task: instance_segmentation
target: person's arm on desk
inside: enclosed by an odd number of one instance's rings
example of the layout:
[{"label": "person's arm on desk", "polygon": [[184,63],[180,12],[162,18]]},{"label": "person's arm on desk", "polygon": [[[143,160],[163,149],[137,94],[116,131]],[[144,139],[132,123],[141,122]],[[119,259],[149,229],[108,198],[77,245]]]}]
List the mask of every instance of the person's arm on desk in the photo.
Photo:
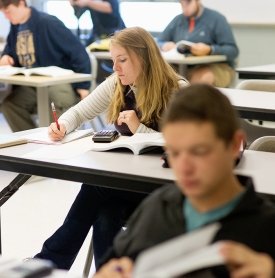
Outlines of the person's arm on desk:
[{"label": "person's arm on desk", "polygon": [[14,60],[11,56],[7,55],[3,55],[0,60],[0,66],[10,65],[13,66],[14,64]]}]

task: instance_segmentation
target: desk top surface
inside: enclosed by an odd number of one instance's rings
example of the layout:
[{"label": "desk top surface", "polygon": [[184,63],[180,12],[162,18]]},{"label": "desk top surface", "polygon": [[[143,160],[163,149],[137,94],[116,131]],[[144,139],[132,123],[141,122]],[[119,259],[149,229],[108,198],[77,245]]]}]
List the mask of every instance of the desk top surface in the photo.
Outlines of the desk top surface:
[{"label": "desk top surface", "polygon": [[87,81],[91,80],[92,76],[91,74],[87,74],[75,73],[70,75],[64,76],[55,77],[43,76],[27,76],[21,75],[5,76],[1,76],[0,74],[0,82],[3,82],[15,85],[29,86],[38,87],[43,87],[61,84],[68,83],[73,83]]},{"label": "desk top surface", "polygon": [[[217,55],[197,56],[185,56],[179,53],[174,52],[176,53],[169,54],[165,52],[162,52],[163,56],[168,63],[183,64],[189,65],[198,64],[210,63],[226,61],[226,56],[222,55]],[[106,51],[105,52],[101,51],[97,52],[91,52],[92,56],[93,55],[98,59],[111,59],[111,57],[110,52]]]},{"label": "desk top surface", "polygon": [[[165,183],[173,181],[175,178],[171,169],[164,169],[161,165],[160,155],[152,154],[135,155],[127,152],[99,152],[87,151],[74,156],[60,159],[46,158],[40,157],[40,159],[20,158],[27,153],[34,150],[45,147],[45,145],[33,144],[26,144],[22,145],[0,149],[0,169],[13,172],[19,172],[27,174],[32,174],[61,179],[82,182],[92,181],[100,185],[103,179],[103,187],[106,181],[108,186],[127,190],[142,191],[150,192]],[[240,174],[252,176],[255,182],[256,190],[262,193],[275,195],[275,185],[273,176],[275,161],[275,153],[261,152],[245,150],[241,161],[235,171]],[[46,146],[50,153],[53,146]],[[125,180],[125,185],[120,186]],[[61,145],[53,147],[59,148]]]},{"label": "desk top surface", "polygon": [[275,75],[275,64],[269,64],[265,65],[255,66],[246,67],[236,68],[236,71],[239,73],[253,73],[257,74],[262,73],[274,73]]},{"label": "desk top surface", "polygon": [[257,91],[251,90],[245,90],[226,88],[220,88],[221,92],[227,96],[231,102],[232,104],[237,110],[240,109],[253,110],[251,111],[261,110],[262,112],[275,114],[275,94],[272,92]]}]

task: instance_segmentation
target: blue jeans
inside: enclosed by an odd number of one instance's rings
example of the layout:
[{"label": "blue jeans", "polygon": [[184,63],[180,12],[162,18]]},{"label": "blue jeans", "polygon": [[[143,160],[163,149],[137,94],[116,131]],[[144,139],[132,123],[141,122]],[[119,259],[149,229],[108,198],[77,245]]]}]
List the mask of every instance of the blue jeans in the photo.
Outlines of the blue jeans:
[{"label": "blue jeans", "polygon": [[114,238],[124,225],[126,220],[143,199],[148,195],[137,193],[105,188],[83,184],[62,226],[49,238],[44,243],[41,252],[34,256],[36,258],[47,259],[55,263],[56,267],[62,269],[70,269],[92,225],[93,227],[93,245],[96,268],[104,254],[112,244]]}]

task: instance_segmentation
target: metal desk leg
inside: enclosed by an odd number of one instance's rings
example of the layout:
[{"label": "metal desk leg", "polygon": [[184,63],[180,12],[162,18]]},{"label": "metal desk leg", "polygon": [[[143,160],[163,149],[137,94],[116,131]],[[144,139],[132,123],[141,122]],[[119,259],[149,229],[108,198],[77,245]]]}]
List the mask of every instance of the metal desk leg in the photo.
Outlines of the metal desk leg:
[{"label": "metal desk leg", "polygon": [[50,118],[49,101],[48,88],[46,87],[38,87],[36,88],[37,92],[37,106],[39,123],[39,127],[41,127],[48,126],[50,123]]},{"label": "metal desk leg", "polygon": [[183,64],[179,64],[178,70],[179,68],[179,74],[184,77],[186,77],[187,65]]},{"label": "metal desk leg", "polygon": [[1,207],[18,189],[32,176],[30,175],[22,174],[18,174],[0,193],[0,256],[2,253],[1,234]]}]

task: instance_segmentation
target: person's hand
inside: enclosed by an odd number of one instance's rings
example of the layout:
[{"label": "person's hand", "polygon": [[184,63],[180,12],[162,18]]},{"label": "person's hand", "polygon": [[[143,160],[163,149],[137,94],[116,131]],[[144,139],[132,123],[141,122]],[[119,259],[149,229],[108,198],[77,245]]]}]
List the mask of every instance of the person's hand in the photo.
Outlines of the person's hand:
[{"label": "person's hand", "polygon": [[166,42],[162,45],[161,50],[165,52],[170,50],[176,47],[176,43],[172,42]]},{"label": "person's hand", "polygon": [[119,259],[113,259],[101,267],[99,271],[92,277],[94,278],[130,278],[132,274],[133,268],[133,261],[126,257],[123,257]]},{"label": "person's hand", "polygon": [[66,133],[66,128],[64,124],[59,124],[60,128],[60,130],[58,130],[58,129],[55,122],[53,122],[53,124],[52,122],[48,128],[48,134],[51,139],[51,140],[55,141],[59,141],[63,139]]},{"label": "person's hand", "polygon": [[77,89],[77,93],[79,94],[81,99],[83,99],[89,95],[89,90],[83,89]]},{"label": "person's hand", "polygon": [[122,125],[122,123],[128,124],[127,125],[132,133],[134,134],[138,128],[140,124],[140,122],[137,116],[135,111],[133,110],[126,110],[124,111],[119,113],[119,116],[117,122],[118,125]]},{"label": "person's hand", "polygon": [[10,65],[13,66],[14,64],[14,60],[11,56],[7,55],[3,55],[0,60],[0,66]]},{"label": "person's hand", "polygon": [[211,47],[208,45],[204,43],[196,43],[194,44],[190,47],[190,51],[193,55],[198,56],[202,56],[209,55],[211,52]]},{"label": "person's hand", "polygon": [[270,278],[274,277],[274,263],[272,259],[269,255],[262,253],[256,252],[248,247],[242,244],[230,241],[222,242],[220,251],[226,262],[229,268],[231,278]]}]

